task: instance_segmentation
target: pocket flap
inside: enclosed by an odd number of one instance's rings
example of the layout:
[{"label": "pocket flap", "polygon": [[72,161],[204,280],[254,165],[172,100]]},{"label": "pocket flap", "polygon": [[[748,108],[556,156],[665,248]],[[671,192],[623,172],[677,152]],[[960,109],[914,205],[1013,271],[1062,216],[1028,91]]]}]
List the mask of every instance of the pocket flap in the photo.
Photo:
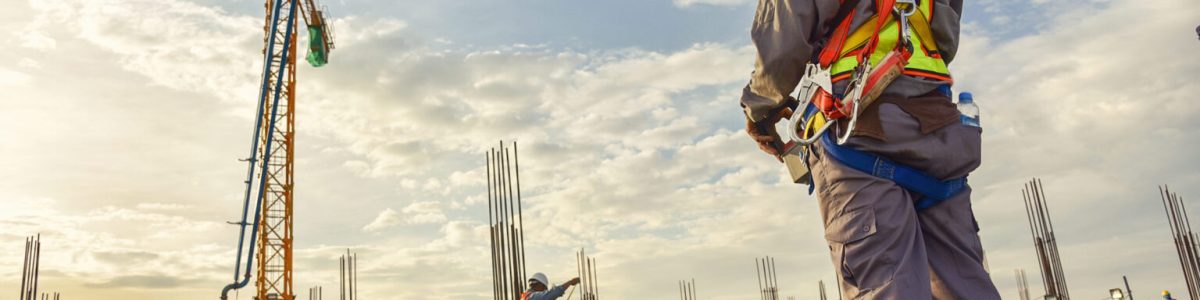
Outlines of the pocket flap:
[{"label": "pocket flap", "polygon": [[874,212],[872,207],[863,207],[851,211],[845,212],[832,220],[826,225],[825,234],[825,238],[829,241],[844,244],[851,243],[863,239],[872,235],[876,232],[876,225]]}]

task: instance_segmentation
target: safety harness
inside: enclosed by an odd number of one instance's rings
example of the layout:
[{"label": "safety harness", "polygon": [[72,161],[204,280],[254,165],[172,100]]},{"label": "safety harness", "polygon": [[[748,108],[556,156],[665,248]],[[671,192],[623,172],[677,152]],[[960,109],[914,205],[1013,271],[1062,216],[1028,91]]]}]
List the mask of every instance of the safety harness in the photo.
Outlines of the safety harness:
[{"label": "safety harness", "polygon": [[[837,16],[838,24],[814,63],[809,63],[800,84],[799,99],[787,131],[792,141],[785,147],[786,151],[799,151],[805,165],[813,144],[820,143],[828,156],[853,169],[894,182],[907,190],[920,195],[915,205],[917,210],[925,209],[952,197],[962,191],[966,185],[966,177],[942,180],[917,169],[896,163],[884,157],[844,146],[850,135],[861,111],[874,102],[893,80],[901,75],[922,76],[950,82],[950,78],[938,51],[929,23],[932,5],[920,5],[919,0],[874,0],[876,14],[852,33],[851,28],[857,4],[857,0],[844,0]],[[836,137],[829,130],[839,122],[848,122],[844,134]],[[833,83],[849,79],[844,94],[834,94]],[[910,31],[916,33],[917,39],[909,38]],[[914,51],[921,51],[912,62]],[[809,185],[809,194],[813,192],[814,185]]]}]

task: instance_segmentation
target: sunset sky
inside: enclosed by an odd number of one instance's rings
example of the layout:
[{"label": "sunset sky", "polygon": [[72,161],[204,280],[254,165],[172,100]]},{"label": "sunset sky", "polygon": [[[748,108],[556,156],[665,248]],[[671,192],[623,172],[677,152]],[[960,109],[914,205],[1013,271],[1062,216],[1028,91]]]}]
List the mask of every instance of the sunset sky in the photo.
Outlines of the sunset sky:
[{"label": "sunset sky", "polygon": [[[302,300],[308,287],[337,288],[337,256],[348,248],[359,252],[363,300],[486,299],[491,294],[483,154],[500,140],[519,142],[529,272],[545,272],[554,283],[566,281],[575,274],[574,251],[584,246],[597,260],[601,292],[608,299],[675,299],[677,280],[694,278],[701,299],[751,299],[755,294],[754,257],[776,256],[781,295],[814,300],[819,279],[833,286],[834,275],[814,198],[786,179],[782,165],[760,152],[746,135],[738,99],[755,62],[748,32],[756,0],[461,0],[441,1],[327,0],[338,42],[327,67],[298,67],[295,232],[296,287]],[[62,292],[65,299],[118,300],[213,300],[233,277],[237,227],[225,224],[240,217],[245,167],[262,59],[263,2],[238,0],[16,0],[0,9],[0,186],[0,294],[19,291],[23,238],[40,233],[43,240],[41,290]],[[972,175],[975,209],[992,277],[1005,299],[1017,297],[1014,269],[1025,268],[1035,297],[1042,289],[1019,190],[1034,176],[1043,180],[1072,297],[1101,299],[1127,275],[1138,298],[1156,296],[1162,289],[1187,294],[1157,190],[1167,183],[1192,207],[1200,193],[1200,42],[1196,35],[1200,6],[1193,0],[967,0],[960,51],[952,65],[959,91],[972,91],[982,110],[985,164]]]}]

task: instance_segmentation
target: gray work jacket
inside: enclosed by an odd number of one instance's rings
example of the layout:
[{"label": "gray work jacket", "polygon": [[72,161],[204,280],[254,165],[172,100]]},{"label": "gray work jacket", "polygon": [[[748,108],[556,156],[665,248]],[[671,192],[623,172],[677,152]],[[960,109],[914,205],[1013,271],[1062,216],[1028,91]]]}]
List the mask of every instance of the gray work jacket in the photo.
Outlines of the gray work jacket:
[{"label": "gray work jacket", "polygon": [[[805,66],[820,49],[814,49],[834,27],[838,20],[833,20],[841,4],[836,0],[760,0],[750,33],[757,51],[755,67],[748,85],[744,88],[740,103],[751,121],[761,120],[787,100],[802,78]],[[948,65],[953,59],[958,47],[959,24],[963,0],[918,0],[923,1],[935,1],[931,18],[931,28],[942,56]],[[901,76],[884,93],[906,97],[911,97],[925,94],[934,90],[944,82]],[[856,28],[874,14],[874,0],[845,0],[859,1],[851,28]]]}]

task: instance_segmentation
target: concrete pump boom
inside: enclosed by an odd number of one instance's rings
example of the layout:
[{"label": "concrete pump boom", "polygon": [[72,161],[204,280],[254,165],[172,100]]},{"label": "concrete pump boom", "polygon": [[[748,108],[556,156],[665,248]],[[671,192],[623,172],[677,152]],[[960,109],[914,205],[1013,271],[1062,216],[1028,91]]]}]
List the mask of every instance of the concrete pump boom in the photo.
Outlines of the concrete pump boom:
[{"label": "concrete pump boom", "polygon": [[[233,282],[222,289],[221,299],[227,299],[230,291],[245,287],[250,281],[253,262],[257,262],[257,300],[278,299],[291,300],[295,298],[292,288],[292,218],[293,158],[295,109],[295,79],[297,10],[307,26],[310,42],[307,61],[316,68],[327,63],[329,51],[333,49],[333,38],[324,13],[313,0],[266,0],[266,21],[264,41],[264,61],[250,150],[241,222],[233,223],[240,226]],[[248,215],[253,198],[254,215]],[[248,225],[250,229],[250,237],[245,238]],[[243,256],[245,260],[244,274],[242,268]],[[255,244],[248,247],[246,241],[250,241]]]}]

